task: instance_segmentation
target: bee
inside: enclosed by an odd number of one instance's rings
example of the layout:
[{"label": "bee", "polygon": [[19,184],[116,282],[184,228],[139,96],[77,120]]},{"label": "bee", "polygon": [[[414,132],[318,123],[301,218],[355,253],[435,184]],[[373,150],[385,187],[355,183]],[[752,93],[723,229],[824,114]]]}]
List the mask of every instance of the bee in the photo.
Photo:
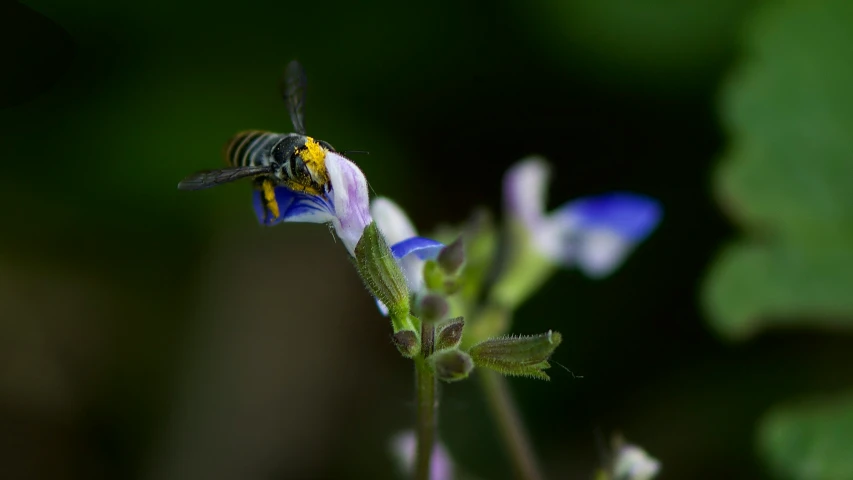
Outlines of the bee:
[{"label": "bee", "polygon": [[224,147],[225,160],[229,167],[222,169],[201,171],[188,176],[177,185],[179,190],[199,190],[250,177],[254,187],[263,193],[263,204],[267,218],[278,218],[280,214],[274,191],[275,187],[280,185],[294,191],[317,195],[328,193],[330,184],[325,162],[326,152],[336,152],[329,143],[306,135],[303,119],[303,109],[306,81],[304,70],[298,62],[293,61],[288,64],[280,84],[281,93],[288,106],[289,113],[295,132],[286,134],[254,130],[237,133]]}]

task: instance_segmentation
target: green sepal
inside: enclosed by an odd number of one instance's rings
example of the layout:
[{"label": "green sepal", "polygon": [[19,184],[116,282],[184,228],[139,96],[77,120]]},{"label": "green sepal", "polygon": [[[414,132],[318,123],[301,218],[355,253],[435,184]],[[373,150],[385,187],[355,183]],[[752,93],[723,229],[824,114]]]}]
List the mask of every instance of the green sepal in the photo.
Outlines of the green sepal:
[{"label": "green sepal", "polygon": [[439,266],[437,262],[433,260],[427,260],[424,265],[423,269],[424,281],[427,288],[431,291],[443,291],[443,287],[445,282],[445,274]]},{"label": "green sepal", "polygon": [[374,221],[365,228],[361,238],[355,248],[355,265],[357,270],[368,290],[388,308],[395,332],[413,329],[409,317],[409,295],[404,274],[395,260],[388,244]]},{"label": "green sepal", "polygon": [[457,349],[453,348],[439,351],[437,351],[428,358],[436,377],[440,380],[447,382],[452,382],[462,380],[468,377],[474,367],[474,363],[469,355]]},{"label": "green sepal", "polygon": [[544,370],[551,367],[548,360],[562,340],[561,335],[557,332],[550,331],[544,334],[529,336],[512,336],[492,338],[475,345],[468,351],[476,366],[488,368],[505,375],[522,376],[550,380]]}]

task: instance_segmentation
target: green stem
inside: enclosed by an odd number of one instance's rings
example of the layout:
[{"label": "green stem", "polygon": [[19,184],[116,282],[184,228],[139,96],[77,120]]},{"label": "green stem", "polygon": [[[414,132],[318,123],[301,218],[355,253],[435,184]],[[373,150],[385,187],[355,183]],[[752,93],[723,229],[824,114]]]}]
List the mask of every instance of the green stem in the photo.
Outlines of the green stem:
[{"label": "green stem", "polygon": [[505,447],[511,458],[517,478],[528,480],[543,480],[542,475],[533,451],[532,446],[504,377],[498,373],[484,369],[479,369],[478,374],[493,417],[497,419],[500,432]]},{"label": "green stem", "polygon": [[428,322],[423,322],[421,332],[421,354],[415,357],[416,375],[417,429],[417,447],[414,480],[429,480],[430,474],[431,457],[433,452],[436,434],[436,412],[437,408],[436,387],[436,379],[427,361],[428,356],[433,352],[435,327]]}]

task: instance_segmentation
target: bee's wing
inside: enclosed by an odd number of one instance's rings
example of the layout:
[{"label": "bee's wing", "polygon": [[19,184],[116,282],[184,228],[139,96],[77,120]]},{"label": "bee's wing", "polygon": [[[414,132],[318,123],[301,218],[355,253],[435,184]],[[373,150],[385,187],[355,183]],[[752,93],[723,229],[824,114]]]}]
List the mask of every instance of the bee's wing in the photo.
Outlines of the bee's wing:
[{"label": "bee's wing", "polygon": [[297,134],[306,135],[303,118],[303,109],[307,80],[303,67],[295,60],[289,63],[286,68],[284,77],[280,85],[281,93],[287,103],[288,109],[292,122]]},{"label": "bee's wing", "polygon": [[198,190],[207,188],[245,178],[252,177],[263,174],[268,174],[272,171],[269,166],[242,166],[216,170],[210,170],[198,172],[190,175],[181,181],[178,185],[178,190]]}]

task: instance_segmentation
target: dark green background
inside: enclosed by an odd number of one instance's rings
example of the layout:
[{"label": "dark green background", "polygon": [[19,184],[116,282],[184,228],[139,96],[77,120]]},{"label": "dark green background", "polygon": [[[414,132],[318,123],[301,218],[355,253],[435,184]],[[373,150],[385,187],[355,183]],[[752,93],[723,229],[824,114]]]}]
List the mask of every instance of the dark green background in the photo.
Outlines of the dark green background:
[{"label": "dark green background", "polygon": [[[389,436],[412,425],[411,367],[391,346],[387,321],[379,316],[340,246],[322,226],[293,224],[266,229],[256,225],[246,184],[193,193],[176,191],[177,181],[194,170],[220,166],[222,144],[236,131],[252,128],[288,131],[291,125],[275,85],[284,65],[294,57],[304,65],[310,82],[305,118],[309,133],[342,149],[368,149],[372,154],[355,158],[376,193],[398,200],[425,233],[445,222],[461,222],[476,205],[499,211],[501,175],[509,165],[529,154],[542,154],[556,166],[550,204],[619,188],[658,197],[666,213],[661,227],[612,278],[596,283],[575,272],[561,272],[517,314],[516,334],[559,329],[565,340],[554,358],[583,379],[554,367],[551,382],[510,380],[550,478],[589,478],[600,461],[596,436],[619,431],[663,462],[664,478],[764,478],[753,448],[755,421],[771,404],[793,393],[827,391],[852,380],[839,360],[850,343],[830,337],[767,334],[744,346],[727,343],[708,331],[697,303],[698,287],[719,246],[735,232],[712,201],[708,174],[727,143],[716,116],[719,86],[738,59],[740,30],[753,4],[734,0],[689,2],[676,7],[665,1],[481,2],[113,2],[94,0],[83,2],[35,1],[3,7],[3,48],[10,52],[3,74],[0,197],[4,206],[0,239],[0,463],[11,478],[206,478],[240,479],[396,477],[388,452]],[[441,434],[462,470],[481,478],[508,478],[510,472],[473,381],[442,388]]]}]

